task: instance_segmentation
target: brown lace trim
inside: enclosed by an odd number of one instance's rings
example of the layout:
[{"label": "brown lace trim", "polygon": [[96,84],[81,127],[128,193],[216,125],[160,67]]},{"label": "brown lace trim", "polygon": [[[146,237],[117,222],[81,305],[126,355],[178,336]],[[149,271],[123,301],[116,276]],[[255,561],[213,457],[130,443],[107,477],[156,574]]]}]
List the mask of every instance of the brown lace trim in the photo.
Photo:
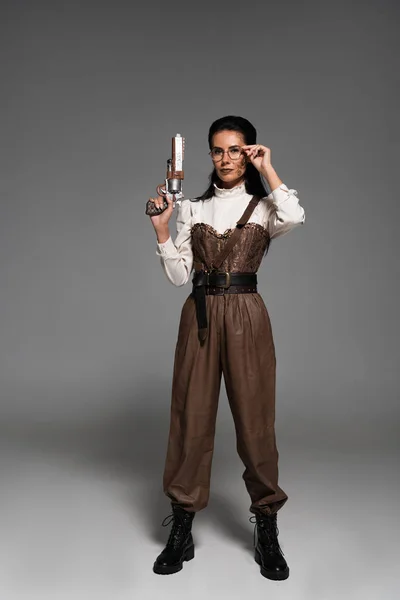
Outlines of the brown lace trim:
[{"label": "brown lace trim", "polygon": [[[197,228],[207,230],[216,237],[222,239],[229,237],[234,228],[229,228],[223,233],[218,232],[215,228],[208,224],[201,222],[199,222],[194,224],[191,228],[191,234]],[[247,222],[242,228],[257,229],[262,232],[265,237],[269,240],[270,238],[268,231],[265,227],[257,223],[253,222]]]}]

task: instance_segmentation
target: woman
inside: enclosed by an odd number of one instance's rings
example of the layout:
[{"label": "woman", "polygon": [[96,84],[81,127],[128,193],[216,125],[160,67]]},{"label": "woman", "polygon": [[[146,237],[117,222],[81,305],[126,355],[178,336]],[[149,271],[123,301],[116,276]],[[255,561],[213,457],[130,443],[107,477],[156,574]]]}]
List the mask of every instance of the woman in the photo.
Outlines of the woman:
[{"label": "woman", "polygon": [[[208,140],[213,167],[209,186],[203,195],[195,199],[183,199],[177,210],[177,235],[173,243],[168,226],[173,209],[170,197],[164,213],[150,217],[157,235],[157,254],[168,279],[177,287],[186,284],[194,267],[193,290],[182,307],[173,372],[170,429],[163,481],[165,494],[170,498],[172,509],[171,519],[173,523],[167,545],[155,561],[153,571],[160,574],[174,573],[182,569],[183,561],[194,558],[194,547],[191,529],[195,513],[208,505],[216,417],[222,373],[237,435],[237,451],[245,466],[243,478],[251,500],[250,510],[255,516],[255,556],[263,576],[275,580],[288,578],[289,569],[278,542],[277,513],[287,500],[287,494],[278,486],[278,453],[275,440],[275,386],[276,370],[275,349],[268,312],[256,286],[256,273],[272,239],[279,237],[305,221],[305,213],[298,201],[296,190],[289,190],[278,176],[271,163],[271,150],[265,146],[256,143],[256,130],[248,120],[238,116],[228,116],[217,120],[210,127]],[[211,272],[213,262],[224,247],[253,196],[259,199],[247,223],[241,227],[240,237],[217,271]],[[161,211],[163,197],[149,198]],[[260,176],[265,178],[272,192],[268,195]]]}]

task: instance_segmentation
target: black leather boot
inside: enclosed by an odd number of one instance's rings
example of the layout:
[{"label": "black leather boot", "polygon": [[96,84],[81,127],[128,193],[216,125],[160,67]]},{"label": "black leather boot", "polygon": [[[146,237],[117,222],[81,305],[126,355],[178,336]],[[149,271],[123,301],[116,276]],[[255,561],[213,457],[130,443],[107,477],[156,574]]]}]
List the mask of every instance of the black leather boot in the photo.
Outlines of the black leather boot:
[{"label": "black leather boot", "polygon": [[[180,571],[183,567],[183,561],[188,561],[194,558],[194,544],[191,529],[195,512],[191,512],[184,510],[181,506],[172,504],[172,513],[163,520],[162,525],[166,526],[173,521],[173,525],[165,548],[157,558],[153,567],[153,571],[158,574],[171,574]],[[170,521],[164,522],[170,517]]]},{"label": "black leather boot", "polygon": [[[260,571],[263,576],[272,580],[283,580],[289,578],[289,568],[281,550],[278,540],[277,514],[268,515],[260,513],[249,519],[251,522],[256,523],[254,533],[255,561],[260,565]],[[256,532],[257,534],[257,544],[256,541]]]}]

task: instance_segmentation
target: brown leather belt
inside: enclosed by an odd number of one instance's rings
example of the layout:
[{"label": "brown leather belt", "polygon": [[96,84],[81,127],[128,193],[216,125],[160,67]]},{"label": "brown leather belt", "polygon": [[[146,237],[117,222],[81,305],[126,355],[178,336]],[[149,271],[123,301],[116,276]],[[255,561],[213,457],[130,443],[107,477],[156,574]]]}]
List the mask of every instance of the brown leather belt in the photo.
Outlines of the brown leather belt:
[{"label": "brown leather belt", "polygon": [[195,271],[192,281],[193,285],[192,294],[195,300],[196,308],[196,312],[200,341],[204,341],[207,335],[207,330],[208,326],[207,319],[205,295],[219,295],[243,293],[257,293],[257,273],[227,272],[215,272],[217,271],[207,272],[202,270],[200,271]]}]

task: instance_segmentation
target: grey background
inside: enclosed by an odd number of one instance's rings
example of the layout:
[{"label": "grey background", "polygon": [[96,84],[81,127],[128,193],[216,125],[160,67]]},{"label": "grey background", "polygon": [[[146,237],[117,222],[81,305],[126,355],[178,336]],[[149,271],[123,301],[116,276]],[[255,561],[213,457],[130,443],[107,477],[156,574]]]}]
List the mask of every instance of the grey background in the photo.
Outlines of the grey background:
[{"label": "grey background", "polygon": [[[72,599],[182,597],[242,598],[245,593],[273,593],[277,599],[397,598],[399,593],[397,524],[399,407],[398,230],[399,216],[398,153],[398,5],[394,2],[157,3],[101,2],[8,2],[1,7],[1,347],[1,403],[0,598]],[[197,556],[175,577],[159,578],[150,571],[167,536],[160,523],[170,510],[161,482],[167,440],[173,356],[181,307],[191,287],[176,288],[167,281],[155,252],[156,236],[143,207],[164,177],[171,136],[180,131],[186,138],[184,195],[196,196],[205,189],[211,168],[206,140],[211,121],[229,113],[249,118],[258,129],[258,141],[271,148],[273,165],[287,187],[297,189],[307,223],[274,242],[259,272],[259,289],[270,313],[277,354],[277,432],[282,486],[290,497],[279,517],[281,543],[292,571],[288,581],[276,584],[261,577],[253,559],[249,504],[236,451],[233,424],[223,385],[218,418],[210,504],[196,520]]]}]

